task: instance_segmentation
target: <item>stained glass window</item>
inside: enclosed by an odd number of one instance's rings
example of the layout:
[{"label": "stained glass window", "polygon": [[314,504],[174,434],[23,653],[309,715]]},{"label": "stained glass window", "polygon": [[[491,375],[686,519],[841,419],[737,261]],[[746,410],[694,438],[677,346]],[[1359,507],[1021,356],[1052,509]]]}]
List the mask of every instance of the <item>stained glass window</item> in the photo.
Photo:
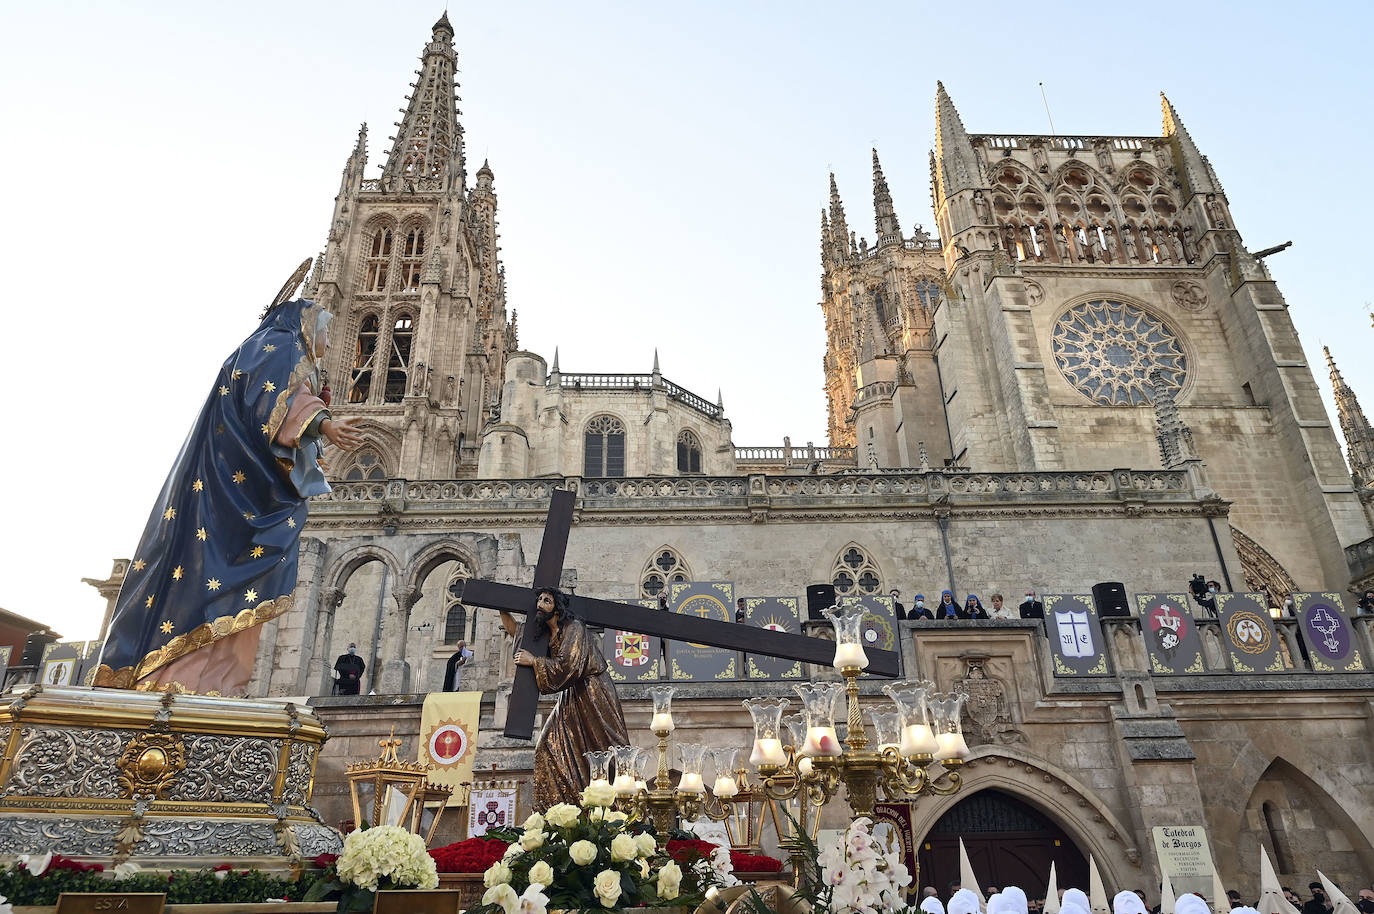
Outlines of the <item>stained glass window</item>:
[{"label": "stained glass window", "polygon": [[1056,321],[1052,338],[1052,351],[1059,369],[1074,387],[1097,404],[1119,406],[1143,406],[1151,403],[1150,375],[1157,370],[1172,393],[1181,389],[1186,379],[1186,357],[1175,332],[1159,318],[1133,305],[1107,300],[1098,300],[1079,304],[1068,310]]}]

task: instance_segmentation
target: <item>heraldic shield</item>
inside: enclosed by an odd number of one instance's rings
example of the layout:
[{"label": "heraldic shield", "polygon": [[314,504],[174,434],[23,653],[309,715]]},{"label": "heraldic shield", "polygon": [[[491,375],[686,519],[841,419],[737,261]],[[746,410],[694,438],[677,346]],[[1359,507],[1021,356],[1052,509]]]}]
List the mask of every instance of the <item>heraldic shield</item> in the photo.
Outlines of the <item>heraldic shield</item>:
[{"label": "heraldic shield", "polygon": [[1090,594],[1059,594],[1044,596],[1046,628],[1056,676],[1100,676],[1111,675],[1096,607]]}]

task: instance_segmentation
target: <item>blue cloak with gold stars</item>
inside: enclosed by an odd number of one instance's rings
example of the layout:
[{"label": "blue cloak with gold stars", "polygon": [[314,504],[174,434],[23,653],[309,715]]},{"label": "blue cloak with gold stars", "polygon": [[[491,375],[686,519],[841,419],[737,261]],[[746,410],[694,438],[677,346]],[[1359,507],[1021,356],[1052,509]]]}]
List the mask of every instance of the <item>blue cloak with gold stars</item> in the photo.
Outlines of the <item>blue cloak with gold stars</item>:
[{"label": "blue cloak with gold stars", "polygon": [[[316,394],[318,385],[313,343],[322,308],[313,302],[298,299],[274,308],[250,337],[223,363],[212,389],[164,485],[144,531],[118,597],[95,684],[134,689],[143,678],[179,658],[288,611],[297,577],[298,538],[307,516],[307,496],[329,490],[321,476],[303,492],[289,475],[291,461],[278,458],[291,450],[273,446],[296,393]],[[319,455],[318,439],[310,439],[294,454],[312,460]]]}]

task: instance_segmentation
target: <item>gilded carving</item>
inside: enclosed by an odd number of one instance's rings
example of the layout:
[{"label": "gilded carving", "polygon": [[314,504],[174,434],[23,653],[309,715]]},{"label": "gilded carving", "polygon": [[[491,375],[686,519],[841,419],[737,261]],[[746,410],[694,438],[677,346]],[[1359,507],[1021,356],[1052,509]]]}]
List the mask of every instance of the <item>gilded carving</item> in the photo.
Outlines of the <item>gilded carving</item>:
[{"label": "gilded carving", "polygon": [[115,766],[118,770],[118,782],[125,796],[133,797],[148,796],[156,799],[171,786],[176,777],[186,766],[186,751],[182,740],[178,735],[167,733],[143,733],[135,736],[125,748]]}]

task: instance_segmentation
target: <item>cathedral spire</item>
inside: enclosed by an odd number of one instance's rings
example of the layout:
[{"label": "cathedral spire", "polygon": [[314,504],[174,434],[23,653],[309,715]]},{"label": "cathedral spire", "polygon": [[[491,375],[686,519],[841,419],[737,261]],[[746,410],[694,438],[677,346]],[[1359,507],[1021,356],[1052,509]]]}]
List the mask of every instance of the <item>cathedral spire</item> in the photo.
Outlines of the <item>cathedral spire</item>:
[{"label": "cathedral spire", "polygon": [[383,169],[383,177],[390,180],[394,190],[406,189],[396,181],[411,182],[414,189],[420,189],[418,182],[436,178],[440,184],[427,190],[461,191],[464,177],[462,128],[458,121],[456,69],[457,56],[453,43],[454,31],[445,13],[433,26],[432,38],[425,46],[417,81],[411,84],[412,91],[402,121],[398,123],[393,145]]},{"label": "cathedral spire", "polygon": [[1176,166],[1185,185],[1185,191],[1190,194],[1222,193],[1218,180],[1206,158],[1201,154],[1178,114],[1165,94],[1160,92],[1163,117],[1163,137],[1171,141]]},{"label": "cathedral spire", "polygon": [[942,82],[937,81],[935,154],[936,160],[935,172],[937,196],[937,206],[944,200],[962,190],[973,187],[978,173],[972,147],[959,114]]},{"label": "cathedral spire", "polygon": [[1374,433],[1353,391],[1344,380],[1328,348],[1324,346],[1323,350],[1327,361],[1341,429],[1347,445],[1347,453],[1352,477],[1358,487],[1374,482]]},{"label": "cathedral spire", "polygon": [[838,246],[842,250],[850,234],[847,224],[844,208],[837,186],[835,176],[832,171],[829,176],[829,190],[830,194],[829,213],[831,239],[838,239]]},{"label": "cathedral spire", "polygon": [[872,148],[874,206],[877,242],[880,247],[885,239],[901,241],[901,234],[899,221],[896,215],[891,194],[881,166],[876,148]]},{"label": "cathedral spire", "polygon": [[831,241],[830,227],[827,213],[824,207],[821,210],[821,257],[823,269],[827,267],[830,259]]},{"label": "cathedral spire", "polygon": [[1155,412],[1157,439],[1163,466],[1168,469],[1176,469],[1188,462],[1199,458],[1191,430],[1179,413],[1174,394],[1174,389],[1167,383],[1163,373],[1156,369],[1149,375],[1149,388]]}]

